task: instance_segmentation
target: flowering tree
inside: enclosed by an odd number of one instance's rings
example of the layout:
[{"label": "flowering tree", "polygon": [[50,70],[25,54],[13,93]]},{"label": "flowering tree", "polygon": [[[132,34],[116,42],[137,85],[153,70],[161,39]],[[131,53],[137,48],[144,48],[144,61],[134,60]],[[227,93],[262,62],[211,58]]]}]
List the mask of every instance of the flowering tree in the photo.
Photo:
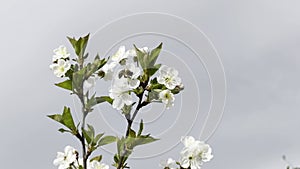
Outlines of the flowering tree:
[{"label": "flowering tree", "polygon": [[[144,127],[143,120],[141,120],[138,131],[132,128],[132,124],[139,111],[144,107],[153,103],[163,103],[167,109],[172,107],[175,99],[175,95],[180,93],[183,89],[183,85],[177,69],[156,63],[162,47],[162,43],[151,51],[148,47],[139,48],[134,45],[133,49],[126,50],[122,45],[113,56],[106,58],[101,58],[97,55],[92,62],[86,63],[86,59],[90,56],[85,51],[89,39],[89,35],[78,39],[72,38],[68,38],[74,49],[76,57],[71,59],[71,55],[63,45],[53,51],[54,53],[50,67],[56,76],[65,80],[55,85],[68,91],[77,96],[80,101],[82,109],[82,120],[78,122],[74,122],[70,107],[64,107],[62,114],[49,115],[48,117],[62,124],[65,127],[58,130],[63,133],[70,133],[81,142],[82,149],[81,153],[71,146],[66,146],[63,152],[58,152],[57,157],[53,163],[60,169],[108,169],[109,166],[101,162],[102,156],[98,155],[91,157],[94,151],[100,147],[115,142],[117,146],[117,151],[113,158],[114,162],[112,165],[118,169],[128,168],[127,160],[132,153],[135,147],[153,142],[159,140],[148,134],[143,134]],[[93,125],[86,123],[86,118],[93,110],[95,106],[104,102],[108,103],[115,109],[121,112],[124,116],[127,123],[127,127],[124,136],[117,137],[95,132]],[[178,162],[170,158],[160,165],[165,169],[186,168],[196,169],[200,168],[203,162],[207,162],[212,158],[210,146],[189,136],[181,138],[184,147],[180,154],[182,156]],[[99,96],[89,90],[97,83],[95,82],[100,79],[113,82],[107,96]]]}]

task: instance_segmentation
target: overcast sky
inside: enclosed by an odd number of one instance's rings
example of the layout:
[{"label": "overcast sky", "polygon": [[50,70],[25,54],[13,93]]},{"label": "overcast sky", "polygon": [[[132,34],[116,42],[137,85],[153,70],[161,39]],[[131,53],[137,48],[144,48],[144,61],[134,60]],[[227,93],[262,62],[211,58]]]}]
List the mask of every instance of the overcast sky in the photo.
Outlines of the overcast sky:
[{"label": "overcast sky", "polygon": [[[141,12],[162,12],[182,17],[194,24],[208,36],[215,46],[223,63],[227,82],[227,100],[224,115],[218,128],[208,142],[213,147],[214,159],[202,168],[227,169],[283,169],[286,165],[280,158],[284,154],[296,165],[300,165],[300,146],[299,142],[300,134],[299,111],[300,107],[300,65],[299,48],[300,42],[300,1],[296,0],[230,0],[216,1],[208,0],[190,1],[137,1],[73,1],[69,0],[61,1],[57,0],[47,1],[30,0],[24,1],[0,1],[0,19],[1,23],[0,34],[1,63],[0,70],[2,77],[0,88],[1,117],[0,124],[2,131],[0,142],[1,153],[0,158],[2,168],[20,168],[31,169],[35,168],[54,169],[52,163],[57,151],[62,151],[66,144],[78,146],[78,142],[68,135],[62,135],[56,131],[60,126],[46,118],[47,114],[61,110],[64,105],[69,105],[75,109],[73,100],[67,93],[57,89],[53,84],[58,81],[48,68],[52,55],[52,50],[61,44],[67,44],[66,36],[80,36],[90,32],[94,35],[97,30],[113,20],[123,16]],[[147,159],[130,161],[131,168],[158,168],[158,161],[169,156],[178,157],[176,153],[182,148],[179,144],[171,151],[162,155]],[[198,77],[197,81],[203,82],[200,91],[205,100],[209,98],[204,91],[207,78]],[[149,123],[148,131],[152,124],[155,131],[160,129],[161,123]],[[185,100],[191,91],[186,89],[186,93],[178,97]],[[103,115],[107,118],[120,118],[116,111],[113,116]],[[197,123],[202,123],[203,115],[200,113]],[[181,63],[174,61],[175,66],[183,71],[187,70],[175,64]],[[122,124],[116,124],[116,129],[122,129]],[[110,164],[110,157],[106,157],[104,161]],[[170,44],[168,50],[177,51]],[[194,134],[198,132],[197,127],[190,133]],[[165,149],[158,146],[155,150]],[[196,65],[188,65],[194,69]],[[95,118],[101,118],[95,114]],[[111,154],[103,152],[108,156]]]}]

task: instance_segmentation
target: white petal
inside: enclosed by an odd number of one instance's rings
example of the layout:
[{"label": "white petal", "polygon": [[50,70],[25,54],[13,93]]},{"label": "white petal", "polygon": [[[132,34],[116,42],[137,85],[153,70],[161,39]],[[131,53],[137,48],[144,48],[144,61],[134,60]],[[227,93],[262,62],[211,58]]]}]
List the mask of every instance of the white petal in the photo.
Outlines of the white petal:
[{"label": "white petal", "polygon": [[123,99],[117,98],[115,100],[114,98],[113,105],[112,104],[113,108],[118,109],[116,110],[121,110],[123,108],[124,104],[125,103],[121,100]]}]

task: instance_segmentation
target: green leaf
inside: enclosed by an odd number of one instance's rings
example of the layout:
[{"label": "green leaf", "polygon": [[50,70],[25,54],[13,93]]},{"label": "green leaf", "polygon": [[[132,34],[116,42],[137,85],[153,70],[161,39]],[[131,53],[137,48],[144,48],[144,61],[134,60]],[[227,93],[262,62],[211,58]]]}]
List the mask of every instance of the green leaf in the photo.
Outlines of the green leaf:
[{"label": "green leaf", "polygon": [[83,57],[83,55],[85,51],[88,41],[89,37],[89,34],[84,37],[81,37],[77,40],[74,38],[67,37],[72,45],[74,49],[77,56],[82,57]]},{"label": "green leaf", "polygon": [[159,69],[161,66],[161,64],[158,64],[152,67],[149,67],[147,71],[148,75],[151,76],[155,74]]},{"label": "green leaf", "polygon": [[85,138],[88,144],[90,144],[92,140],[92,138],[88,132],[87,130],[83,129],[82,131],[83,135]]},{"label": "green leaf", "polygon": [[143,126],[143,120],[141,118],[141,120],[139,128],[138,135],[139,137],[142,133],[144,124]]},{"label": "green leaf", "polygon": [[158,140],[159,139],[156,139],[152,137],[149,135],[142,135],[136,138],[134,144],[133,142],[133,147],[140,145],[151,143]]},{"label": "green leaf", "polygon": [[64,125],[73,131],[76,131],[77,130],[72,117],[71,113],[70,108],[66,107],[64,107],[64,110],[62,116],[62,120]]},{"label": "green leaf", "polygon": [[147,55],[149,54],[146,54],[141,51],[134,45],[134,47],[136,51],[138,62],[144,70],[145,69],[147,68],[147,61],[146,63],[147,59]]},{"label": "green leaf", "polygon": [[159,55],[162,48],[162,43],[160,43],[160,45],[156,47],[156,48],[151,51],[150,56],[148,63],[148,67],[150,68],[154,66],[157,59]]},{"label": "green leaf", "polygon": [[106,136],[102,138],[101,138],[98,143],[98,146],[101,146],[115,142],[117,140],[115,136]]},{"label": "green leaf", "polygon": [[132,107],[135,103],[134,101],[134,103],[130,105],[126,105],[126,103],[122,109],[122,113],[125,115],[129,115],[132,109]]},{"label": "green leaf", "polygon": [[94,143],[96,145],[99,140],[104,134],[105,133],[101,133],[97,135],[96,136],[93,141],[93,145]]},{"label": "green leaf", "polygon": [[112,99],[108,96],[100,96],[102,97],[98,97],[94,98],[96,99],[97,104],[105,102],[107,102],[111,104],[113,103],[113,99]]},{"label": "green leaf", "polygon": [[67,132],[72,133],[72,131],[64,129],[65,128],[60,128],[58,131],[62,133]]},{"label": "green leaf", "polygon": [[100,156],[93,157],[90,161],[91,162],[95,160],[96,161],[100,162],[102,159],[102,155],[98,155]]},{"label": "green leaf", "polygon": [[[50,115],[48,115],[48,117],[62,124],[71,130],[70,132],[71,132],[75,135],[77,132],[77,128],[74,123],[70,110],[70,108],[66,107],[65,106],[62,114],[63,115],[58,114]],[[59,129],[60,132],[67,132],[67,130],[63,129]]]},{"label": "green leaf", "polygon": [[63,124],[62,119],[62,115],[58,114],[53,114],[55,115],[48,115],[48,117],[58,122]]},{"label": "green leaf", "polygon": [[66,89],[72,91],[72,81],[71,80],[68,80],[64,81],[60,83],[55,84],[55,85],[64,89]]}]

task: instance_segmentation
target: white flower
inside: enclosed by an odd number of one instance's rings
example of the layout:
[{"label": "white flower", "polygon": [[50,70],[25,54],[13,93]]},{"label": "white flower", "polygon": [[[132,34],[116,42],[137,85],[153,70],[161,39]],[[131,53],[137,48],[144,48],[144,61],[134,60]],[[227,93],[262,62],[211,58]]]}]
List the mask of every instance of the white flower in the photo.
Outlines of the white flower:
[{"label": "white flower", "polygon": [[90,169],[109,169],[109,166],[103,163],[98,162],[98,161],[95,160],[91,162],[90,165]]},{"label": "white flower", "polygon": [[77,154],[76,156],[76,151],[73,147],[69,146],[66,146],[64,150],[64,153],[60,152],[57,153],[57,157],[53,162],[53,163],[55,166],[59,166],[58,169],[65,169],[69,168],[71,163],[75,162],[76,158]]},{"label": "white flower", "polygon": [[185,168],[191,167],[191,169],[200,169],[203,162],[207,162],[211,160],[213,158],[212,151],[209,145],[203,142],[196,140],[191,136],[185,136],[187,137],[183,137],[181,140],[185,147],[183,149],[180,154],[181,154],[180,165]]},{"label": "white flower", "polygon": [[165,161],[162,161],[160,165],[160,167],[171,169],[176,169],[177,168],[176,161],[171,158],[169,158]]},{"label": "white flower", "polygon": [[110,63],[106,63],[101,69],[105,74],[103,78],[105,81],[112,80],[113,75],[114,71],[114,67],[115,68],[117,64],[116,62],[112,62]]},{"label": "white flower", "polygon": [[54,74],[58,77],[63,77],[67,71],[71,68],[71,65],[69,61],[66,61],[62,59],[60,59],[56,62],[58,63],[54,63],[50,65],[50,70],[51,68],[54,72]]},{"label": "white flower", "polygon": [[53,50],[53,51],[55,54],[53,56],[52,62],[53,60],[53,62],[59,59],[65,59],[69,57],[70,55],[67,50],[65,46],[62,45],[58,47],[59,48]]},{"label": "white flower", "polygon": [[159,75],[157,79],[158,83],[165,85],[167,88],[171,90],[175,88],[176,86],[181,84],[181,80],[178,76],[178,71],[173,68],[162,65],[159,70]]},{"label": "white flower", "polygon": [[141,71],[140,68],[135,66],[135,64],[131,63],[130,64],[126,64],[124,68],[119,71],[118,75],[119,77],[123,77],[127,79],[129,87],[132,89],[134,89],[138,87],[140,83],[140,82],[137,78],[141,75]]},{"label": "white flower", "polygon": [[130,92],[131,89],[129,85],[128,84],[128,80],[124,78],[119,79],[117,78],[116,78],[112,87],[109,91],[110,92],[109,95],[113,100],[114,98],[113,105],[112,103],[113,108],[118,109],[116,110],[121,110],[126,103],[126,105],[130,105],[133,103],[132,98],[132,97],[129,92]]},{"label": "white flower", "polygon": [[121,48],[120,46],[118,50],[111,58],[112,61],[118,63],[123,59],[127,58],[129,56],[126,54],[125,47],[126,46],[121,46]]},{"label": "white flower", "polygon": [[[79,165],[83,167],[83,158],[79,158],[78,160],[78,164],[77,162],[74,163],[75,167],[79,168]],[[91,167],[91,165],[88,159],[87,161],[87,169],[91,169],[90,165]]]},{"label": "white flower", "polygon": [[83,84],[84,92],[85,92],[89,90],[94,87],[96,83],[97,77],[93,76],[91,76],[86,80],[85,80]]},{"label": "white flower", "polygon": [[160,92],[159,95],[159,99],[161,99],[164,104],[166,104],[167,109],[175,104],[174,103],[175,98],[173,93],[169,90],[164,90]]}]

